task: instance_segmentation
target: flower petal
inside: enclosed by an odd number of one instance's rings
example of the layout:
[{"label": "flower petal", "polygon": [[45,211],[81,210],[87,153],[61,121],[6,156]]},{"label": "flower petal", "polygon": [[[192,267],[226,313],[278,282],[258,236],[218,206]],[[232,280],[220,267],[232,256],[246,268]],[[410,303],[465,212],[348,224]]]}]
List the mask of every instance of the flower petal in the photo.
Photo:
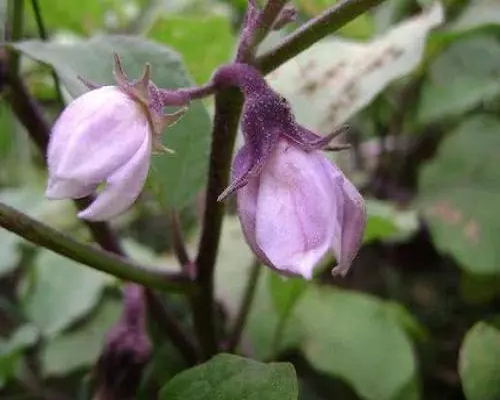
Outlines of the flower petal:
[{"label": "flower petal", "polygon": [[314,267],[330,247],[334,233],[334,224],[325,222],[332,218],[332,197],[328,191],[332,189],[324,173],[318,169],[317,153],[307,153],[281,139],[272,158],[268,160],[260,177],[256,213],[256,240],[259,247],[276,269],[307,278],[312,277]]},{"label": "flower petal", "polygon": [[49,144],[47,158],[49,170],[49,175],[53,178],[80,182],[82,186],[95,185],[103,181],[121,166],[125,164],[137,151],[150,131],[148,120],[134,100],[117,88],[112,86],[106,86],[87,93],[73,101],[64,111],[57,121],[53,129]]},{"label": "flower petal", "polygon": [[108,180],[106,186],[103,191],[89,207],[78,213],[79,218],[96,221],[110,219],[122,213],[133,204],[139,195],[145,183],[148,173],[152,149],[152,143],[150,135],[146,135],[140,148],[126,164],[115,172]]},{"label": "flower petal", "polygon": [[366,222],[366,213],[364,199],[356,188],[345,176],[342,171],[325,157],[322,162],[324,170],[330,179],[330,183],[337,197],[337,202],[338,206],[335,215],[335,220],[331,222],[338,228],[335,233],[332,243],[332,248],[337,260],[337,266],[332,270],[332,274],[344,276],[348,271],[361,246]]},{"label": "flower petal", "polygon": [[51,177],[48,182],[47,188],[45,194],[47,198],[54,199],[63,199],[70,198],[75,199],[82,198],[91,194],[95,190],[96,186],[94,185],[83,186],[80,182],[74,180],[68,179],[59,179]]}]

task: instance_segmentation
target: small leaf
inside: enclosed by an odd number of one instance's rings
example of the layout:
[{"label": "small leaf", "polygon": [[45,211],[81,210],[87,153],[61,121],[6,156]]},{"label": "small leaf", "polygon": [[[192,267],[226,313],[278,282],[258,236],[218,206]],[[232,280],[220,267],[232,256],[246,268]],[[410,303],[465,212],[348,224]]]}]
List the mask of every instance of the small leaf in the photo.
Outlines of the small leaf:
[{"label": "small leaf", "polygon": [[443,21],[443,9],[438,2],[431,8],[421,14],[398,25],[382,37],[366,44],[353,43],[348,41],[327,39],[314,45],[276,70],[268,76],[269,83],[278,91],[289,99],[299,122],[314,130],[326,133],[330,132],[364,107],[391,82],[407,74],[417,67],[423,55],[426,38],[430,30]]},{"label": "small leaf", "polygon": [[160,400],[203,400],[207,399],[228,400],[240,399],[245,400],[297,400],[298,394],[298,385],[293,365],[285,363],[274,363],[266,364],[234,355],[220,354],[204,364],[181,373],[168,382],[161,391]]},{"label": "small leaf", "polygon": [[459,364],[459,370],[462,382],[463,389],[467,400],[490,400],[500,398],[500,382],[498,378],[500,375],[500,330],[498,324],[485,322],[477,322],[469,331],[466,335],[460,351]]},{"label": "small leaf", "polygon": [[33,286],[24,300],[24,308],[26,315],[41,331],[46,336],[53,337],[62,331],[75,321],[87,315],[99,302],[103,290],[109,280],[109,276],[46,250],[41,252],[35,262],[34,269],[35,277]]},{"label": "small leaf", "polygon": [[[87,90],[78,77],[82,77],[92,82],[105,85],[115,84],[112,74],[113,66],[113,53],[117,53],[121,58],[124,69],[129,77],[134,78],[139,76],[146,62],[151,64],[152,80],[161,88],[175,88],[192,86],[192,82],[187,73],[178,53],[165,46],[136,37],[124,36],[99,36],[85,41],[77,41],[70,44],[48,43],[35,40],[18,43],[12,45],[18,50],[33,58],[53,66],[72,96],[76,97]],[[160,198],[162,205],[179,209],[189,204],[197,192],[201,190],[205,182],[209,149],[210,121],[204,106],[199,102],[193,102],[190,106],[189,110],[179,122],[165,131],[163,137],[163,145],[174,150],[177,154],[153,156],[151,172],[151,185]]]}]

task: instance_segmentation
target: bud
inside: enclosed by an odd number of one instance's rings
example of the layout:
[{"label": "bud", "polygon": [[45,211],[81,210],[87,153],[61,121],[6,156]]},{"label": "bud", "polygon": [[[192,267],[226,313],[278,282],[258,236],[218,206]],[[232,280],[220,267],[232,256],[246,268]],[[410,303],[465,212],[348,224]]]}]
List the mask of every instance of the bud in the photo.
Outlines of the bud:
[{"label": "bud", "polygon": [[158,89],[149,81],[149,66],[146,66],[142,79],[129,83],[122,69],[118,58],[116,57],[115,76],[119,86],[107,86],[96,88],[72,101],[64,111],[54,125],[48,147],[47,158],[49,177],[46,196],[55,199],[70,198],[75,199],[84,197],[92,193],[102,183],[106,184],[93,203],[87,208],[79,213],[78,217],[90,220],[106,220],[118,215],[128,209],[138,197],[144,185],[149,169],[151,155],[154,150],[170,151],[162,146],[160,136],[164,127],[176,122],[184,113],[184,109],[170,115],[161,114],[163,105],[158,103]]},{"label": "bud", "polygon": [[366,221],[365,205],[362,196],[338,168],[325,157],[321,149],[335,149],[328,144],[339,132],[322,137],[297,124],[287,101],[272,90],[256,70],[246,65],[233,64],[222,68],[213,77],[216,86],[239,85],[245,96],[242,119],[242,129],[246,143],[238,152],[233,163],[231,184],[220,196],[221,200],[236,191],[238,213],[246,240],[258,258],[265,264],[287,275],[298,275],[310,279],[313,275],[313,269],[330,249],[336,255],[338,265],[331,272],[343,275],[347,272],[360,247]]}]

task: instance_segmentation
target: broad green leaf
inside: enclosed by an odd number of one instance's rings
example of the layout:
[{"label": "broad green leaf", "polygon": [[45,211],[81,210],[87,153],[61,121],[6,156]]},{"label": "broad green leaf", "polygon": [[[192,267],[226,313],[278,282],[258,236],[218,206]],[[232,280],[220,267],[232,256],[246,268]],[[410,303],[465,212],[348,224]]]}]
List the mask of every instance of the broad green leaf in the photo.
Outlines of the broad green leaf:
[{"label": "broad green leaf", "polygon": [[498,324],[490,323],[482,321],[475,324],[466,335],[460,351],[459,364],[459,370],[462,382],[462,386],[467,400],[490,400],[500,398],[500,381],[498,378],[500,374],[500,330]]},{"label": "broad green leaf", "polygon": [[500,227],[500,216],[495,210],[500,201],[500,173],[498,167],[497,149],[500,148],[500,120],[491,116],[479,115],[466,120],[442,142],[437,156],[422,169],[420,179],[420,194],[419,205],[429,225],[436,246],[441,250],[454,256],[463,268],[473,274],[488,275],[500,273],[500,251],[497,238]]},{"label": "broad green leaf", "polygon": [[231,29],[229,18],[217,15],[210,15],[205,17],[171,16],[166,16],[157,20],[148,33],[148,37],[170,46],[181,53],[189,70],[199,84],[207,81],[218,66],[227,62],[230,58],[235,42]]},{"label": "broad green leaf", "polygon": [[52,337],[58,334],[74,322],[86,316],[98,303],[101,298],[102,292],[110,278],[106,275],[49,251],[42,251],[35,260],[34,271],[34,281],[24,301],[24,308],[27,318],[37,326],[45,336]]},{"label": "broad green leaf", "polygon": [[361,398],[368,400],[394,399],[415,377],[417,372],[415,359],[410,341],[402,328],[394,317],[393,311],[382,301],[367,295],[329,288],[311,287],[304,295],[297,306],[297,316],[304,332],[302,349],[310,363],[319,370],[340,377],[351,385]]},{"label": "broad green leaf", "polygon": [[220,354],[204,364],[181,373],[168,382],[161,391],[160,400],[203,400],[207,399],[228,400],[240,399],[245,400],[297,400],[298,394],[298,385],[293,365],[285,363],[274,363],[266,364],[234,355]]},{"label": "broad green leaf", "polygon": [[41,352],[41,366],[44,376],[62,376],[84,367],[89,367],[95,364],[102,348],[105,335],[117,320],[121,311],[121,304],[117,301],[108,300],[101,304],[95,314],[86,322],[72,331],[61,335],[50,340],[46,343]]},{"label": "broad green leaf", "polygon": [[267,79],[272,86],[290,100],[296,114],[298,121],[317,131],[330,132],[364,107],[391,82],[409,73],[417,67],[423,55],[428,32],[443,21],[443,10],[438,2],[432,7],[419,15],[400,24],[381,37],[369,43],[355,43],[347,41],[327,39],[317,43],[270,74]]},{"label": "broad green leaf", "polygon": [[496,39],[491,36],[476,36],[458,41],[444,52],[440,54],[429,70],[429,74],[422,88],[417,118],[419,123],[426,124],[437,121],[441,119],[459,116],[484,102],[497,97],[500,93],[500,82],[497,77],[500,72],[500,45]]},{"label": "broad green leaf", "polygon": [[[193,85],[178,54],[169,48],[153,42],[130,36],[99,36],[88,40],[68,44],[48,43],[37,41],[28,41],[15,44],[16,49],[35,59],[53,66],[72,95],[77,96],[84,92],[86,87],[78,80],[79,75],[95,83],[112,84],[113,52],[121,57],[124,68],[129,77],[134,78],[139,76],[145,63],[150,63],[152,68],[152,80],[161,88],[177,88]],[[153,156],[151,174],[151,185],[166,207],[181,208],[192,202],[194,195],[204,186],[209,149],[210,123],[208,115],[201,102],[193,102],[189,110],[179,123],[166,129],[163,139],[164,145],[176,151],[174,155],[161,155]]]}]

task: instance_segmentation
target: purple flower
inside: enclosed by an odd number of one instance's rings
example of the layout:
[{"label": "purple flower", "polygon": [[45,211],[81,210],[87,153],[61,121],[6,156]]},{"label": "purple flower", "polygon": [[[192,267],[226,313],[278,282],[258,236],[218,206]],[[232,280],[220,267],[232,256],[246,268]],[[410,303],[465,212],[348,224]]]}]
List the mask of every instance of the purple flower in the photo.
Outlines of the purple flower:
[{"label": "purple flower", "polygon": [[46,196],[55,199],[70,198],[75,199],[87,196],[94,192],[99,185],[105,183],[105,186],[88,208],[80,212],[77,216],[89,220],[106,220],[121,214],[132,205],[142,191],[149,169],[151,155],[153,150],[168,150],[161,145],[160,136],[163,127],[178,120],[185,110],[169,115],[162,115],[162,107],[157,100],[157,89],[149,80],[149,67],[147,67],[142,78],[134,83],[128,83],[117,58],[115,74],[119,86],[105,86],[90,91],[71,102],[58,119],[53,128],[48,147],[47,158],[49,177]]},{"label": "purple flower", "polygon": [[366,219],[364,200],[358,191],[339,169],[322,154],[321,149],[328,148],[328,144],[339,132],[321,137],[301,126],[296,122],[287,101],[273,91],[253,68],[238,63],[221,68],[214,78],[215,84],[221,86],[238,85],[245,94],[242,122],[245,144],[238,152],[233,163],[233,176],[231,184],[221,195],[220,200],[236,191],[238,212],[246,240],[258,258],[267,265],[287,275],[298,275],[308,279],[312,278],[314,268],[330,249],[335,254],[338,264],[331,272],[343,275],[347,272],[361,245]]}]

